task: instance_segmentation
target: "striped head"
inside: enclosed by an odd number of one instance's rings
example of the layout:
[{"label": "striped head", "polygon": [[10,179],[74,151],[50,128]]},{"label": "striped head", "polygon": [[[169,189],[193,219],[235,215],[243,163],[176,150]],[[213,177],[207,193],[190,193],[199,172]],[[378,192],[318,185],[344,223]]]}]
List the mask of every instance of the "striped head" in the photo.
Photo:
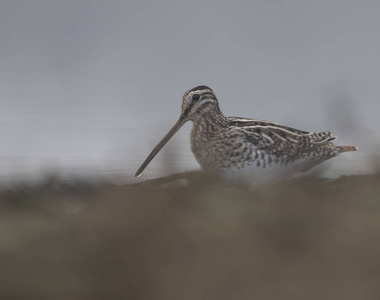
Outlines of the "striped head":
[{"label": "striped head", "polygon": [[181,115],[188,121],[194,121],[198,119],[205,113],[209,111],[215,110],[219,111],[219,107],[217,99],[212,89],[204,85],[200,85],[189,90],[185,92],[182,101],[182,108]]},{"label": "striped head", "polygon": [[182,126],[188,121],[196,121],[200,118],[206,113],[211,112],[215,115],[216,114],[221,114],[218,103],[217,99],[213,91],[208,86],[201,85],[188,90],[184,95],[182,101],[182,106],[181,113],[178,119],[173,126],[169,131],[156,146],[151,152],[135,174],[136,177],[140,176],[143,171],[150,162],[161,149]]}]

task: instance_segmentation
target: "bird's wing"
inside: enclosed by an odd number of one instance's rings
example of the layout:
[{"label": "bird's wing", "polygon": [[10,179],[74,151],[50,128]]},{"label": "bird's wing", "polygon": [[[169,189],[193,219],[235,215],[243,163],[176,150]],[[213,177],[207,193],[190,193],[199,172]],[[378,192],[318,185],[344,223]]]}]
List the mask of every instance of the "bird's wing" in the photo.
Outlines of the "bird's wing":
[{"label": "bird's wing", "polygon": [[247,141],[253,144],[256,148],[264,150],[267,153],[273,154],[277,156],[281,156],[285,155],[289,157],[296,156],[311,151],[320,146],[336,138],[328,131],[315,133],[300,130],[272,122],[239,118],[231,117],[233,118],[229,118],[229,128],[232,130],[238,130],[243,132]]}]

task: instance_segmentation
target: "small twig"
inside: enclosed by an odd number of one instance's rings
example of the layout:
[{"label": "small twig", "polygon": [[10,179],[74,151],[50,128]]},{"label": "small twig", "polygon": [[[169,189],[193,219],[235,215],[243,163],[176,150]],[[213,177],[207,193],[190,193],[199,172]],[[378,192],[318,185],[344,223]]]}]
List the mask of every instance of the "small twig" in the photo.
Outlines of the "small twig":
[{"label": "small twig", "polygon": [[201,177],[205,176],[203,172],[201,171],[185,171],[187,172],[182,172],[176,173],[166,176],[153,179],[133,184],[126,185],[129,187],[148,186],[159,186],[173,182],[182,179],[186,179],[190,181],[195,179]]}]

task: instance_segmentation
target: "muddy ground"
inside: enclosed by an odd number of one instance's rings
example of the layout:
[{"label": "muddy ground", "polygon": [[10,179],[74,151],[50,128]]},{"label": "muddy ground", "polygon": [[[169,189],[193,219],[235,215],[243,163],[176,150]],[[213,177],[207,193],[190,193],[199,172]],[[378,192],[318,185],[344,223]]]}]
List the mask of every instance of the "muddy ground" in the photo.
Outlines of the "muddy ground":
[{"label": "muddy ground", "polygon": [[105,183],[92,184],[82,183],[68,185],[51,178],[39,186],[17,185],[3,189],[0,194],[0,299],[242,299],[380,299],[380,174],[343,177],[328,181],[315,178],[305,178],[274,183],[251,189],[243,187],[226,187],[209,180],[190,180],[187,186],[154,181],[141,185],[118,186]]}]

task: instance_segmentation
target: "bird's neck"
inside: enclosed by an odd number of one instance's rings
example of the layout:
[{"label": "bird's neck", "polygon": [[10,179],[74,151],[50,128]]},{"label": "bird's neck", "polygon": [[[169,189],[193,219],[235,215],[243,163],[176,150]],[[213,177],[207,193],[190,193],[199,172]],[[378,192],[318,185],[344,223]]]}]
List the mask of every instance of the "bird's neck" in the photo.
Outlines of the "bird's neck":
[{"label": "bird's neck", "polygon": [[213,108],[203,112],[193,119],[194,127],[203,126],[219,128],[227,126],[228,122],[228,118],[223,114],[219,107],[213,107]]}]

